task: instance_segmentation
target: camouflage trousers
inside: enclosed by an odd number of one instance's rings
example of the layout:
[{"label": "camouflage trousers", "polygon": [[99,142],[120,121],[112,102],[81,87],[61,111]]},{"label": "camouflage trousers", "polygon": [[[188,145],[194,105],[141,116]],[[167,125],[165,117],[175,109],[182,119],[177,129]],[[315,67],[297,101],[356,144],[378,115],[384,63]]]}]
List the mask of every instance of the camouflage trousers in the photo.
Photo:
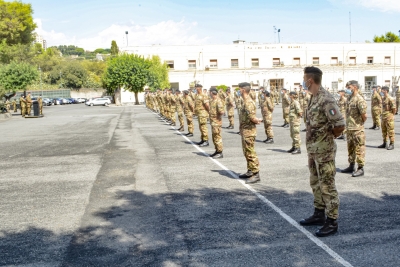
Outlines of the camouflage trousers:
[{"label": "camouflage trousers", "polygon": [[42,115],[43,115],[43,105],[39,105],[39,114]]},{"label": "camouflage trousers", "polygon": [[223,146],[221,134],[221,125],[213,125],[212,123],[212,138],[215,148],[216,152],[222,152],[223,150]]},{"label": "camouflage trousers", "polygon": [[264,125],[265,131],[265,135],[266,133],[267,138],[274,138],[274,135],[272,125],[272,115],[267,115],[269,116],[263,116]]},{"label": "camouflage trousers", "polygon": [[208,134],[207,121],[208,117],[202,117],[198,116],[199,129],[200,129],[201,136],[201,140],[204,141],[208,141]]},{"label": "camouflage trousers", "polygon": [[188,128],[188,132],[192,134],[193,134],[194,130],[193,119],[193,115],[192,113],[188,113],[186,114],[185,114],[187,122]]},{"label": "camouflage trousers", "polygon": [[373,125],[378,126],[376,127],[381,127],[381,116],[382,112],[381,109],[372,109],[371,112],[372,117],[373,121]]},{"label": "camouflage trousers", "polygon": [[26,109],[26,115],[30,116],[31,112],[31,104],[27,104]]},{"label": "camouflage trousers", "polygon": [[283,108],[283,116],[284,122],[285,124],[289,124],[289,108]]},{"label": "camouflage trousers", "polygon": [[383,142],[385,142],[387,141],[387,137],[389,137],[390,143],[394,145],[395,139],[394,120],[394,116],[391,112],[390,114],[386,114],[382,116],[382,134]]},{"label": "camouflage trousers", "polygon": [[171,122],[175,124],[176,122],[176,110],[172,109],[170,110],[169,111],[169,118],[171,121]]},{"label": "camouflage trousers", "polygon": [[325,210],[326,214],[329,218],[336,219],[338,218],[338,214],[340,201],[337,190],[335,184],[336,167],[335,166],[335,153],[327,154],[320,154],[308,153],[308,165],[310,173],[310,185],[312,189],[314,197],[314,207],[321,210]]},{"label": "camouflage trousers", "polygon": [[299,118],[298,121],[291,121],[290,124],[290,136],[292,139],[292,147],[299,148],[300,148],[301,144],[300,130],[300,126],[301,122]]},{"label": "camouflage trousers", "polygon": [[178,112],[177,110],[178,115],[178,119],[181,127],[185,126],[184,125],[184,116],[183,111],[179,110]]},{"label": "camouflage trousers", "polygon": [[26,106],[21,106],[21,115],[24,117],[26,114]]},{"label": "camouflage trousers", "polygon": [[233,107],[231,108],[227,108],[227,111],[229,123],[232,126],[234,126],[234,111]]},{"label": "camouflage trousers", "polygon": [[14,112],[17,112],[17,106],[15,105],[13,105],[13,108]]},{"label": "camouflage trousers", "polygon": [[398,97],[396,97],[396,113],[400,112],[399,111],[400,105],[400,98]]},{"label": "camouflage trousers", "polygon": [[365,164],[365,134],[363,130],[347,130],[347,141],[348,155],[348,159],[349,163],[355,163],[357,162],[359,168],[363,167]]},{"label": "camouflage trousers", "polygon": [[246,159],[247,163],[247,169],[253,172],[254,173],[258,173],[259,171],[259,161],[256,153],[254,143],[255,145],[255,136],[252,136],[246,137],[242,135],[242,145],[243,153]]}]

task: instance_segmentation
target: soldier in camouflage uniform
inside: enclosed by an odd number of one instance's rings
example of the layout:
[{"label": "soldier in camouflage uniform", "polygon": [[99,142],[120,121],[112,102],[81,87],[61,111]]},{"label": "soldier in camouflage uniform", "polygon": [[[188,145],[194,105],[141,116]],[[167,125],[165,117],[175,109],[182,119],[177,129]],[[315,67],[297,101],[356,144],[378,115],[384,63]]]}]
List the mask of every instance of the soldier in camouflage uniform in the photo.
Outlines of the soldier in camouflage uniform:
[{"label": "soldier in camouflage uniform", "polygon": [[[219,97],[221,101],[225,108],[226,103],[226,99],[227,95],[225,91],[221,88],[222,89],[219,89],[218,93],[218,97]],[[211,95],[211,99],[213,98]]]},{"label": "soldier in camouflage uniform", "polygon": [[327,236],[336,233],[338,229],[338,224],[337,222],[339,206],[339,199],[335,184],[336,167],[335,166],[335,159],[337,147],[334,139],[340,135],[345,127],[345,122],[333,96],[321,86],[322,75],[322,71],[315,67],[305,67],[304,74],[303,88],[311,92],[311,96],[306,113],[307,118],[306,121],[307,132],[306,137],[306,144],[308,155],[308,165],[310,173],[310,185],[312,189],[314,197],[314,206],[315,210],[313,215],[306,219],[301,220],[300,224],[304,226],[313,225],[323,225],[323,227],[316,232],[317,237]]},{"label": "soldier in camouflage uniform", "polygon": [[289,127],[289,114],[290,104],[290,100],[287,94],[287,89],[283,88],[282,89],[282,104],[283,114],[284,124],[281,126],[285,128]]},{"label": "soldier in camouflage uniform", "polygon": [[[340,172],[345,173],[352,173],[353,178],[354,177],[364,176],[365,154],[365,139],[364,124],[367,119],[367,106],[366,102],[363,97],[358,93],[359,85],[357,81],[352,80],[348,82],[348,89],[346,89],[346,93],[350,95],[347,105],[346,116],[346,126],[347,142],[349,167],[348,167]],[[356,161],[358,166],[356,172],[354,169]]]},{"label": "soldier in camouflage uniform", "polygon": [[[345,95],[345,89],[344,91],[343,89],[338,91],[339,97],[339,99],[337,103],[339,107],[339,109],[345,120],[346,118],[347,100],[346,96]],[[336,139],[342,139],[346,141],[346,130],[344,130],[341,136],[340,136]]]},{"label": "soldier in camouflage uniform", "polygon": [[11,107],[10,106],[11,103],[8,98],[5,103],[6,104],[6,108],[7,112],[10,112]]},{"label": "soldier in camouflage uniform", "polygon": [[209,98],[208,96],[203,94],[202,87],[202,85],[196,83],[195,87],[197,91],[195,102],[195,111],[198,118],[199,126],[201,134],[201,141],[197,144],[201,147],[208,146],[209,144],[208,139],[208,135],[207,120],[209,117]]},{"label": "soldier in camouflage uniform", "polygon": [[370,128],[369,129],[379,130],[381,126],[382,103],[382,98],[379,91],[378,92],[377,86],[373,86],[372,88],[373,92],[371,100],[371,113],[373,121],[373,126]]},{"label": "soldier in camouflage uniform", "polygon": [[215,159],[219,158],[223,158],[223,146],[221,134],[222,121],[222,117],[225,113],[224,105],[222,101],[218,95],[218,91],[214,88],[213,88],[209,91],[212,99],[210,103],[210,109],[209,113],[212,130],[212,137],[215,148],[215,152],[214,153],[209,155],[211,157]]},{"label": "soldier in camouflage uniform", "polygon": [[396,111],[395,115],[398,115],[400,104],[400,91],[399,86],[396,86],[395,88],[396,104]]},{"label": "soldier in camouflage uniform", "polygon": [[251,89],[249,96],[250,96],[252,100],[256,103],[256,94],[254,89]]},{"label": "soldier in camouflage uniform", "polygon": [[267,137],[263,142],[267,144],[273,144],[274,142],[274,135],[272,127],[272,116],[274,108],[273,102],[272,101],[270,92],[264,90],[261,99],[261,111],[263,119],[265,132]]},{"label": "soldier in camouflage uniform", "polygon": [[26,115],[30,116],[31,112],[32,103],[31,94],[29,91],[28,94],[25,99],[26,101]]},{"label": "soldier in camouflage uniform", "polygon": [[[311,97],[311,93],[309,92],[308,88],[301,87],[303,88],[303,112],[306,113],[307,111],[309,101]],[[304,114],[303,118],[304,120],[305,125],[306,123],[306,114]],[[306,132],[307,130],[305,126],[305,129],[302,130],[302,132]]]},{"label": "soldier in camouflage uniform", "polygon": [[299,102],[297,101],[298,96],[297,92],[293,91],[289,94],[291,101],[289,111],[290,133],[290,135],[292,139],[292,147],[288,152],[288,153],[297,154],[301,154],[301,148],[300,150],[301,143],[300,130],[301,118],[303,114],[303,112]]},{"label": "soldier in camouflage uniform", "polygon": [[25,117],[26,113],[26,100],[23,94],[22,93],[19,100],[20,104],[21,112],[22,117]]},{"label": "soldier in camouflage uniform", "polygon": [[257,95],[258,102],[258,106],[260,109],[263,101],[264,94],[263,96],[264,87],[260,87],[260,88]]},{"label": "soldier in camouflage uniform", "polygon": [[227,91],[227,95],[225,103],[226,103],[226,110],[228,115],[229,125],[227,128],[228,129],[234,129],[234,115],[235,101],[231,93],[231,89],[228,87]]},{"label": "soldier in camouflage uniform", "polygon": [[394,148],[395,137],[394,122],[394,113],[395,115],[397,109],[396,108],[394,100],[389,94],[389,87],[385,86],[382,89],[383,98],[382,99],[382,130],[383,144],[377,147],[380,148],[386,148],[386,145],[387,137],[389,137],[390,143],[388,147],[387,146],[387,150],[393,150]]},{"label": "soldier in camouflage uniform", "polygon": [[184,100],[180,90],[179,89],[175,91],[176,95],[176,110],[178,115],[178,119],[180,124],[180,129],[179,127],[178,131],[184,131],[184,118],[183,120],[184,115],[183,112]]},{"label": "soldier in camouflage uniform", "polygon": [[194,128],[193,121],[194,103],[191,96],[190,97],[190,92],[187,90],[185,90],[184,93],[184,113],[186,117],[188,128],[188,132],[186,135],[186,136],[191,137],[193,136]]},{"label": "soldier in camouflage uniform", "polygon": [[172,92],[172,89],[170,89],[168,90],[169,100],[169,107],[170,121],[171,121],[170,125],[172,126],[176,126],[176,115],[177,101],[178,103],[177,99],[176,94],[175,96]]},{"label": "soldier in camouflage uniform", "polygon": [[16,99],[14,98],[11,103],[12,104],[14,113],[18,112],[17,111],[17,108]]},{"label": "soldier in camouflage uniform", "polygon": [[[243,97],[242,99],[240,90],[236,90],[235,94],[236,102],[236,107],[238,115],[238,117],[240,122],[241,110],[243,106]],[[240,134],[240,129],[238,133],[237,131],[237,134]]]},{"label": "soldier in camouflage uniform", "polygon": [[262,120],[256,117],[256,105],[250,96],[250,84],[245,82],[239,84],[241,95],[243,99],[243,107],[241,108],[240,121],[240,132],[242,139],[242,145],[243,153],[246,159],[247,163],[247,173],[240,175],[239,178],[246,179],[246,184],[255,183],[260,181],[259,170],[259,161],[254,146],[257,133],[256,125],[261,123]]}]

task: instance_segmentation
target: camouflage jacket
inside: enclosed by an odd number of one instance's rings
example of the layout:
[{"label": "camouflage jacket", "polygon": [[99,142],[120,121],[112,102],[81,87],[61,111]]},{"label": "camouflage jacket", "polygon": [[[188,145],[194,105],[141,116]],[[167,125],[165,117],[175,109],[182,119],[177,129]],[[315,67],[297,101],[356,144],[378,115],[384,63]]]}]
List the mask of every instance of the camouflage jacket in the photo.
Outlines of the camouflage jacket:
[{"label": "camouflage jacket", "polygon": [[252,89],[249,94],[249,95],[253,101],[256,101],[256,94]]},{"label": "camouflage jacket", "polygon": [[251,120],[255,118],[256,118],[256,105],[255,103],[249,95],[246,99],[243,99],[243,106],[240,111],[240,132],[243,137],[254,137],[257,135],[256,124],[254,124]]},{"label": "camouflage jacket", "polygon": [[283,109],[288,108],[289,108],[290,104],[290,100],[287,94],[286,95],[282,95],[282,107]]},{"label": "camouflage jacket", "polygon": [[25,107],[26,105],[26,99],[22,97],[20,97],[19,102],[20,100],[20,105],[21,107]]},{"label": "camouflage jacket", "polygon": [[210,103],[210,109],[209,113],[211,125],[214,126],[222,126],[222,116],[224,113],[224,107],[222,101],[219,97],[214,98],[216,99],[212,99],[212,100]]},{"label": "camouflage jacket", "polygon": [[336,144],[334,140],[334,136],[332,130],[335,127],[345,126],[345,121],[343,115],[340,113],[339,108],[334,97],[327,91],[322,86],[316,96],[310,95],[310,100],[307,107],[306,118],[306,125],[307,129],[306,140],[306,145],[308,153],[326,154],[320,158],[321,162],[333,160],[336,152]]},{"label": "camouflage jacket", "polygon": [[303,99],[303,110],[307,110],[308,104],[310,100],[311,96],[308,92],[306,92]]},{"label": "camouflage jacket", "polygon": [[375,91],[372,97],[371,102],[371,109],[376,110],[381,110],[382,108],[382,98],[379,93]]},{"label": "camouflage jacket", "polygon": [[235,101],[231,94],[228,94],[226,98],[225,104],[226,102],[226,108],[229,109],[233,109],[235,106]]},{"label": "camouflage jacket", "polygon": [[192,116],[192,114],[194,111],[194,103],[191,97],[189,96],[191,95],[187,95],[184,100],[184,114],[187,116]]},{"label": "camouflage jacket", "polygon": [[220,101],[225,102],[225,100],[227,96],[226,92],[224,92],[221,88],[218,92],[218,97],[222,100]]},{"label": "camouflage jacket", "polygon": [[396,105],[394,100],[391,96],[387,95],[387,97],[383,97],[382,102],[382,116],[386,116],[393,113],[393,109],[396,109]]},{"label": "camouflage jacket", "polygon": [[173,94],[170,94],[169,96],[169,100],[170,110],[175,111],[176,111],[178,101],[177,100],[177,96]]},{"label": "camouflage jacket", "polygon": [[356,94],[351,96],[350,97],[347,104],[346,114],[346,118],[347,130],[363,130],[364,128],[364,122],[361,115],[366,114],[367,110],[367,106],[366,102],[360,94]]},{"label": "camouflage jacket", "polygon": [[347,99],[343,96],[342,95],[338,101],[338,104],[340,111],[342,114],[343,115],[345,116],[346,112]]},{"label": "camouflage jacket", "polygon": [[300,120],[300,114],[302,113],[302,109],[298,100],[294,99],[293,100],[290,104],[289,115],[289,119],[291,122],[295,122]]},{"label": "camouflage jacket", "polygon": [[176,109],[178,112],[182,112],[183,111],[184,101],[183,96],[181,95],[177,95],[176,98]]},{"label": "camouflage jacket", "polygon": [[206,109],[205,108],[205,104],[209,103],[209,97],[201,93],[196,95],[195,104],[195,111],[197,116],[202,117],[208,117],[208,113]]},{"label": "camouflage jacket", "polygon": [[270,97],[265,97],[262,103],[261,104],[261,110],[263,118],[271,116],[273,112],[274,108],[274,106],[272,102]]}]

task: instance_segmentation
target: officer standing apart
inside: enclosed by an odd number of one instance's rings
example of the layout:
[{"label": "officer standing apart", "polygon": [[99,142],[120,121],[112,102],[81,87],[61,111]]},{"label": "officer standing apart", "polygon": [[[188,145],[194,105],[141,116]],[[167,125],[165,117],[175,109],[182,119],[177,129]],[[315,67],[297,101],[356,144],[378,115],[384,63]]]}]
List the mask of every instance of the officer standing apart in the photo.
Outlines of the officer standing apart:
[{"label": "officer standing apart", "polygon": [[[201,134],[201,140],[197,145],[201,146],[199,147],[209,146],[208,137],[207,118],[208,120],[209,114],[208,116],[209,108],[209,97],[203,93],[201,84],[197,84],[196,83],[195,88],[197,91],[195,103],[195,109],[197,117],[198,117],[199,127]],[[205,88],[205,92],[207,91]]]},{"label": "officer standing apart", "polygon": [[247,173],[240,175],[239,178],[246,179],[246,184],[256,183],[260,181],[259,170],[259,161],[254,146],[257,133],[256,125],[261,123],[262,120],[256,117],[256,105],[250,96],[250,83],[245,82],[239,84],[239,88],[243,99],[243,104],[240,115],[240,132],[242,139],[242,145],[243,153],[246,159],[247,163]]},{"label": "officer standing apart", "polygon": [[31,99],[31,94],[29,91],[28,94],[26,97],[26,113],[29,117],[31,113],[32,100]]},{"label": "officer standing apart", "polygon": [[284,124],[281,126],[285,128],[289,127],[289,114],[290,104],[290,100],[287,94],[287,89],[283,88],[282,89],[282,104],[283,114]]},{"label": "officer standing apart", "polygon": [[186,117],[188,128],[188,133],[185,135],[188,137],[192,137],[193,135],[194,128],[193,121],[194,103],[191,96],[190,97],[190,92],[187,90],[185,90],[184,93],[184,113]]},{"label": "officer standing apart", "polygon": [[386,148],[386,145],[387,137],[389,137],[390,143],[388,147],[387,146],[387,150],[393,150],[394,148],[395,135],[394,124],[394,114],[397,112],[394,100],[389,94],[389,87],[385,86],[381,88],[383,89],[381,94],[383,95],[382,102],[382,130],[383,144],[377,147],[380,148]]},{"label": "officer standing apart", "polygon": [[18,112],[17,111],[17,108],[16,99],[14,98],[11,103],[12,104],[14,113]]},{"label": "officer standing apart", "polygon": [[308,165],[310,173],[310,185],[312,189],[314,197],[314,204],[315,210],[313,215],[299,222],[302,226],[315,225],[324,225],[315,234],[320,237],[327,236],[336,233],[338,229],[338,224],[337,222],[339,206],[339,199],[335,184],[335,178],[336,172],[335,159],[337,147],[334,139],[340,135],[345,127],[345,122],[333,96],[321,86],[322,75],[322,71],[315,67],[305,67],[304,74],[303,88],[308,89],[311,95],[306,114],[307,118],[306,123],[307,130],[306,139],[306,143],[308,155]]},{"label": "officer standing apart", "polygon": [[373,126],[370,128],[369,129],[379,130],[381,126],[382,103],[382,98],[378,89],[377,86],[373,86],[372,88],[373,92],[371,100],[371,113],[373,121]]},{"label": "officer standing apart", "polygon": [[[367,106],[366,102],[363,97],[359,93],[359,85],[357,81],[352,80],[347,83],[349,89],[346,89],[346,94],[350,95],[347,105],[346,116],[346,126],[347,142],[349,167],[348,167],[340,172],[345,173],[352,173],[352,177],[364,176],[365,155],[365,139],[364,124],[367,119]],[[357,170],[355,172],[355,162],[357,162],[358,166]]]},{"label": "officer standing apart", "polygon": [[43,102],[42,97],[40,94],[38,98],[39,110],[39,115],[42,116],[43,116],[43,111],[42,113],[43,109]]},{"label": "officer standing apart", "polygon": [[21,113],[22,117],[25,117],[26,113],[26,108],[27,102],[26,104],[26,99],[25,99],[23,94],[22,93],[20,97],[19,101],[20,99],[20,103]]},{"label": "officer standing apart", "polygon": [[301,150],[300,147],[301,143],[300,130],[301,118],[303,114],[302,108],[301,108],[300,104],[297,99],[297,92],[293,91],[291,91],[289,95],[291,100],[289,111],[290,133],[290,135],[292,139],[292,147],[288,152],[288,153],[297,154],[301,154]]},{"label": "officer standing apart", "polygon": [[271,100],[271,96],[269,91],[264,90],[261,99],[261,111],[263,119],[265,132],[267,137],[263,142],[267,144],[273,144],[274,142],[274,135],[272,127],[272,116],[274,108],[273,102]]},{"label": "officer standing apart", "polygon": [[[338,104],[340,112],[343,116],[345,120],[346,118],[347,100],[347,99],[345,96],[345,90],[343,89],[338,91],[339,95],[339,96]],[[342,139],[346,141],[346,130],[344,130],[341,135],[336,139]]]},{"label": "officer standing apart", "polygon": [[218,95],[218,91],[214,88],[213,88],[209,90],[211,98],[209,116],[210,116],[210,120],[212,129],[212,137],[215,148],[215,153],[208,155],[214,159],[223,158],[223,146],[221,134],[222,121],[222,117],[225,113],[224,105],[222,101]]},{"label": "officer standing apart", "polygon": [[231,94],[231,90],[228,86],[226,93],[227,93],[226,102],[226,108],[228,116],[229,124],[230,125],[226,128],[229,129],[234,129],[234,115],[235,101]]}]

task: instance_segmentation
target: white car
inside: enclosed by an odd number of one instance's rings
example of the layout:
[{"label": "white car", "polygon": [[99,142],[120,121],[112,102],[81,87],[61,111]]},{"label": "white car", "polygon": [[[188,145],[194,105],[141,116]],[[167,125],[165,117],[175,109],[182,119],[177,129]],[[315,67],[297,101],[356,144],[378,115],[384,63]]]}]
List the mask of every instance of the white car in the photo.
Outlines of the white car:
[{"label": "white car", "polygon": [[111,102],[110,99],[106,98],[94,98],[96,99],[91,99],[86,102],[85,105],[89,106],[102,105],[107,106],[112,103]]}]

